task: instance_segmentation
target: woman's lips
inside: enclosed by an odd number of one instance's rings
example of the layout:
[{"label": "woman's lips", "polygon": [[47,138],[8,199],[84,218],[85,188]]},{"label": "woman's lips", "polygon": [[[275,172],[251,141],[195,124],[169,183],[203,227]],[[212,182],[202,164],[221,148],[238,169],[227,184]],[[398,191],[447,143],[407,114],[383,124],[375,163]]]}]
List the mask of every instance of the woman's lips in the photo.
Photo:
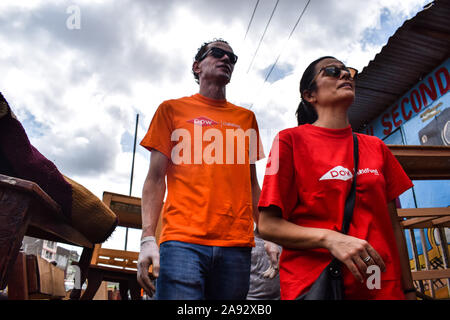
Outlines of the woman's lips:
[{"label": "woman's lips", "polygon": [[338,86],[338,88],[343,88],[347,87],[353,89],[353,85],[351,83],[345,82],[347,83],[344,83]]}]

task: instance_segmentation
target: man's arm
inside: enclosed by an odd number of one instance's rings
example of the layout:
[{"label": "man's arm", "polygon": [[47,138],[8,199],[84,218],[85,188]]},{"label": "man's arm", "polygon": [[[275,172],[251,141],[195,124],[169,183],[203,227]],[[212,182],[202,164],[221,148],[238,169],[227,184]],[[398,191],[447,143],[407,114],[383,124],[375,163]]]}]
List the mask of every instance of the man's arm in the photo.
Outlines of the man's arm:
[{"label": "man's arm", "polygon": [[168,157],[154,149],[151,153],[150,167],[144,183],[141,202],[142,216],[142,231],[141,246],[137,266],[137,279],[139,283],[149,295],[153,295],[155,288],[148,275],[148,268],[153,264],[152,271],[154,277],[158,277],[159,273],[159,249],[156,242],[155,233],[161,210],[164,198],[166,188],[165,179],[168,163]]},{"label": "man's arm", "polygon": [[260,198],[261,190],[258,182],[256,170],[256,165],[254,164],[250,164],[251,181],[252,197],[253,217],[254,221],[258,226],[259,218],[258,203]]},{"label": "man's arm", "polygon": [[142,194],[142,238],[148,236],[154,236],[162,207],[166,188],[165,178],[168,164],[168,158],[162,153],[156,150],[151,151],[150,167],[144,183]]}]

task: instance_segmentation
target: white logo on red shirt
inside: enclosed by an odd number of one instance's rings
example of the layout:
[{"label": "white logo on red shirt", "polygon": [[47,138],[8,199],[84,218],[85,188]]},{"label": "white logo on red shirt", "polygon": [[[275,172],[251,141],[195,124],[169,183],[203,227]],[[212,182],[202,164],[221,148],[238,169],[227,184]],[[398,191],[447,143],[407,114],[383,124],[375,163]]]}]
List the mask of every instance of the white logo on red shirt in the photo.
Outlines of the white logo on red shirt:
[{"label": "white logo on red shirt", "polygon": [[323,175],[319,180],[319,181],[324,180],[341,180],[345,181],[350,179],[354,176],[353,175],[350,170],[344,167],[340,166],[336,166],[336,167],[332,169]]},{"label": "white logo on red shirt", "polygon": [[204,126],[210,126],[218,124],[216,121],[215,123],[215,121],[203,116],[190,120],[186,121],[195,125],[199,125],[203,127]]}]

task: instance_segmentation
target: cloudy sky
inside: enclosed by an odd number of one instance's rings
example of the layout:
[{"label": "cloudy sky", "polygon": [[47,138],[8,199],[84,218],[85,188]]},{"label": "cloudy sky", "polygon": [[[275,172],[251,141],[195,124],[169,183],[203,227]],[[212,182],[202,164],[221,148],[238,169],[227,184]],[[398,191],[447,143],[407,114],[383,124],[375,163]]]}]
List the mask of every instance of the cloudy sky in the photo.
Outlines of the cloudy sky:
[{"label": "cloudy sky", "polygon": [[[227,99],[233,103],[249,108],[255,112],[267,154],[273,138],[279,130],[296,125],[295,112],[299,101],[298,84],[303,71],[312,60],[324,55],[332,55],[361,71],[404,21],[416,15],[431,0],[311,0],[294,32],[289,37],[308,0],[159,0],[73,1],[1,0],[0,8],[0,89],[26,130],[31,142],[66,175],[79,182],[101,198],[104,190],[128,195],[129,191],[136,114],[139,114],[138,142],[143,138],[156,109],[163,100],[195,94],[199,90],[191,73],[193,58],[203,41],[221,38],[227,40],[239,57],[232,80],[227,89]],[[132,196],[141,197],[142,186],[149,166],[149,154],[144,148],[137,146]],[[107,243],[107,247],[123,249],[124,232],[119,228]],[[138,251],[139,232],[130,230],[128,249]],[[257,164],[259,181],[262,185],[265,159]],[[278,56],[278,62],[269,78],[264,81]],[[255,14],[249,28],[251,18],[257,3]]]}]

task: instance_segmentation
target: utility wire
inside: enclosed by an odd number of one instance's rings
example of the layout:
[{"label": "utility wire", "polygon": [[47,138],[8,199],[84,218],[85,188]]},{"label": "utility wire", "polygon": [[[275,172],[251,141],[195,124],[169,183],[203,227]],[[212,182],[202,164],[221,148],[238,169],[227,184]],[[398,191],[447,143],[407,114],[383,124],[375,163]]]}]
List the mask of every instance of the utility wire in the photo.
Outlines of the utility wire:
[{"label": "utility wire", "polygon": [[264,37],[269,25],[276,10],[277,6],[279,2],[279,0],[277,0],[277,1],[272,12],[267,24],[266,25],[265,29],[261,38],[258,45],[251,62],[247,71],[247,73],[249,72],[253,64],[255,58],[259,50],[259,49]]},{"label": "utility wire", "polygon": [[264,83],[267,82],[268,79],[270,75],[274,69],[278,61],[282,54],[287,43],[290,39],[299,23],[303,16],[311,0],[308,0],[305,6],[295,24],[289,35],[289,36],[285,42],[285,43],[280,53],[276,59],[270,70],[266,76],[264,82]]},{"label": "utility wire", "polygon": [[244,37],[244,41],[246,38],[248,33],[254,17],[256,11],[260,0],[257,0],[256,4],[254,9],[249,23],[247,29],[246,33]]},{"label": "utility wire", "polygon": [[[273,71],[281,55],[285,48],[288,41],[289,41],[303,16],[305,12],[311,1],[312,0],[308,0],[305,6],[299,16],[287,39],[284,44],[283,47],[268,73],[266,76],[264,81],[263,84],[266,83],[270,75]],[[252,109],[253,105],[253,102],[249,107],[249,109]]]}]

